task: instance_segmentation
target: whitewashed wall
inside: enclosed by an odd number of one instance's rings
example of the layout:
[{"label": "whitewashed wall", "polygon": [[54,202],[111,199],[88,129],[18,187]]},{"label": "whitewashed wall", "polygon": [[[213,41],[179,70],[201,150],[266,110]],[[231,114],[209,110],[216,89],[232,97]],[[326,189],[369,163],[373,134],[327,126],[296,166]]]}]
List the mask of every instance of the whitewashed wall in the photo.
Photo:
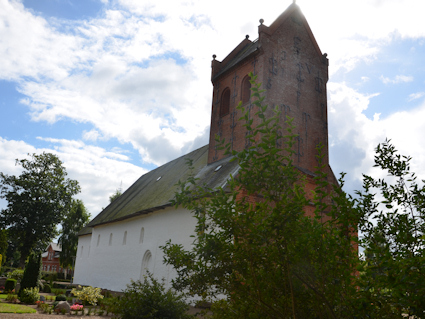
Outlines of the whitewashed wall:
[{"label": "whitewashed wall", "polygon": [[[170,208],[128,220],[100,226],[93,228],[92,235],[81,236],[79,239],[75,269],[74,282],[78,284],[104,288],[116,291],[122,291],[130,281],[140,279],[143,274],[142,263],[146,266],[146,261],[149,261],[148,266],[149,271],[158,279],[164,278],[168,287],[171,280],[176,274],[172,267],[163,264],[163,254],[159,246],[164,245],[167,240],[171,239],[173,243],[182,244],[188,249],[195,238],[189,236],[194,234],[196,220],[188,210]],[[142,227],[144,231],[143,240],[139,240]],[[152,257],[148,260],[145,255],[148,250]],[[124,244],[124,233],[128,233]],[[109,240],[112,233],[112,241]]]}]

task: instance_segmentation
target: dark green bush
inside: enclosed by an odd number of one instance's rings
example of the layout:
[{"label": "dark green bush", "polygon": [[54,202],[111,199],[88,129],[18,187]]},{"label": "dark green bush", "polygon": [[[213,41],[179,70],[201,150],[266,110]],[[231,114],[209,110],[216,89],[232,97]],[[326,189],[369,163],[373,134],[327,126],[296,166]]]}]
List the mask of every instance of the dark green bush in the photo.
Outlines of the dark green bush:
[{"label": "dark green bush", "polygon": [[161,283],[148,273],[143,282],[139,281],[132,281],[124,291],[124,296],[117,300],[117,306],[115,311],[122,316],[122,319],[156,318],[172,318],[179,319],[194,318],[186,313],[189,307],[184,301],[182,296],[178,295],[170,289],[166,290],[163,282]]},{"label": "dark green bush", "polygon": [[20,297],[21,295],[21,290],[22,292],[25,288],[29,288],[38,287],[41,276],[41,265],[42,267],[41,259],[41,255],[38,253],[31,253],[27,264],[25,268],[23,276],[20,285],[20,290],[18,294]]},{"label": "dark green bush", "polygon": [[43,287],[43,292],[46,293],[51,293],[52,289],[51,291],[51,286],[49,284],[45,283]]},{"label": "dark green bush", "polygon": [[15,289],[17,281],[16,279],[7,279],[5,285],[5,291],[8,292],[13,291],[11,290]]},{"label": "dark green bush", "polygon": [[58,295],[57,294],[55,301],[67,301],[67,299],[66,295],[62,294]]}]

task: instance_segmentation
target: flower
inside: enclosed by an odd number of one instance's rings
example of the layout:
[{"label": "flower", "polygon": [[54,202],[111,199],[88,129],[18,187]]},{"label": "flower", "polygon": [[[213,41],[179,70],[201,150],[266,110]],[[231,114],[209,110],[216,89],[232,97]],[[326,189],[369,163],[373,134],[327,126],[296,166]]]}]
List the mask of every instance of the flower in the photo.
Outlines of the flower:
[{"label": "flower", "polygon": [[71,306],[70,305],[70,309],[74,311],[78,311],[83,309],[83,305],[75,304]]}]

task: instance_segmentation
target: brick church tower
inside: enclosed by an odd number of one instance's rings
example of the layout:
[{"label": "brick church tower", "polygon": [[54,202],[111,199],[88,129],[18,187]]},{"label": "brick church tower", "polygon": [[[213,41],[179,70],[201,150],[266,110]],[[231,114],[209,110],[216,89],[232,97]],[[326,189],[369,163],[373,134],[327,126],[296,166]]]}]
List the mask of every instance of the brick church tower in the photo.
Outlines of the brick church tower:
[{"label": "brick church tower", "polygon": [[[241,116],[236,107],[240,101],[250,112],[254,117],[255,111],[250,102],[250,86],[248,73],[253,72],[265,91],[265,103],[272,107],[278,106],[281,110],[281,123],[289,116],[293,118],[298,136],[295,148],[295,157],[293,162],[302,172],[311,177],[317,165],[316,154],[316,147],[320,141],[323,145],[324,163],[329,164],[328,149],[327,101],[326,85],[328,80],[328,62],[327,55],[322,53],[305,18],[300,9],[294,2],[269,26],[264,25],[262,19],[258,28],[258,40],[250,41],[247,36],[221,63],[213,55],[211,80],[213,84],[213,95],[208,163],[212,163],[224,157],[224,151],[217,150],[215,136],[218,135],[231,145],[232,150],[241,150],[247,146],[246,129],[237,121]],[[328,175],[334,177],[328,164]]]}]

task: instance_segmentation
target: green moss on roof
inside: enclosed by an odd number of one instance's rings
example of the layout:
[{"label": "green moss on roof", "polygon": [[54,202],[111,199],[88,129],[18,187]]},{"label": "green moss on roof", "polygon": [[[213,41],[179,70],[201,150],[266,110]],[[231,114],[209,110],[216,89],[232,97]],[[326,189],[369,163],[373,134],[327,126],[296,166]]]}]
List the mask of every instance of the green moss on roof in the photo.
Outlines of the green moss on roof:
[{"label": "green moss on roof", "polygon": [[[144,214],[169,206],[178,188],[177,184],[179,180],[185,182],[192,172],[199,179],[199,183],[204,184],[211,188],[224,187],[231,174],[235,174],[239,167],[236,161],[231,161],[227,158],[209,165],[207,165],[208,151],[208,144],[190,153],[163,165],[143,175],[119,197],[108,206],[88,224],[88,229],[84,228],[78,235],[89,234],[89,228],[102,224],[109,223],[133,217],[139,215]],[[190,158],[193,162],[194,172],[190,171],[186,161]],[[222,168],[216,172],[215,168],[222,164]]]}]

